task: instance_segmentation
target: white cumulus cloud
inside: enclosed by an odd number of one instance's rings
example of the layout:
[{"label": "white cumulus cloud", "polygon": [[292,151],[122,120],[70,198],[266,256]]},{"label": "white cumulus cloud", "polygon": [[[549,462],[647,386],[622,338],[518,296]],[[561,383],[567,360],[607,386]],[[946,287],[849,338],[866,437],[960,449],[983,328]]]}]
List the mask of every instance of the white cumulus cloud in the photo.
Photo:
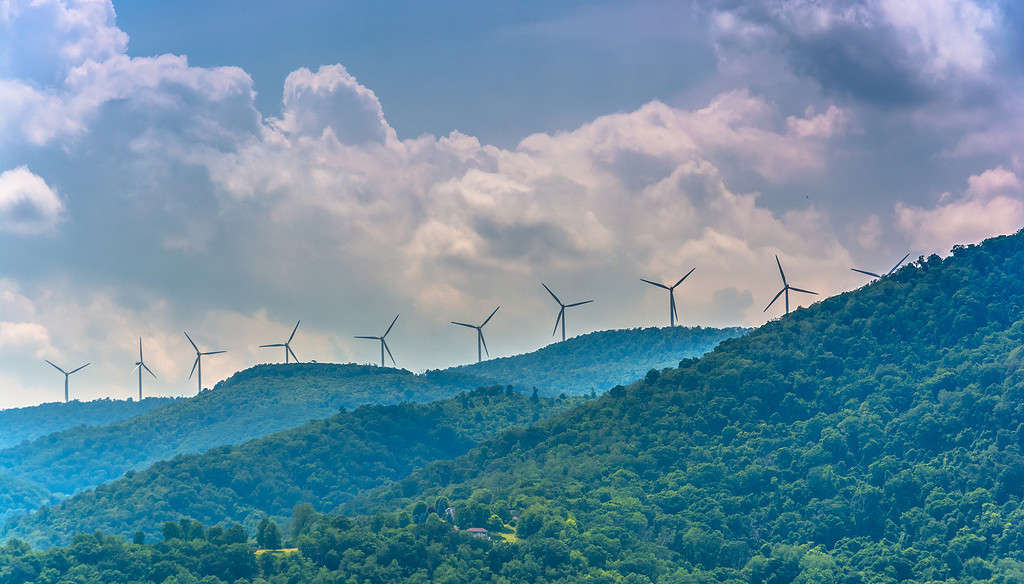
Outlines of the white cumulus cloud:
[{"label": "white cumulus cloud", "polygon": [[55,191],[40,177],[31,172],[27,167],[21,166],[0,173],[0,230],[22,235],[34,235],[53,231],[63,217],[64,205]]}]

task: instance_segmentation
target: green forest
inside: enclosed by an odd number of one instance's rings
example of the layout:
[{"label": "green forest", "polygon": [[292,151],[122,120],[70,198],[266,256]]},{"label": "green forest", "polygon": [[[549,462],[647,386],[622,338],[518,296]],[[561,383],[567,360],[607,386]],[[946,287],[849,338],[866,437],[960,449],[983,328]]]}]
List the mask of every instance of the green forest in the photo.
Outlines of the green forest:
[{"label": "green forest", "polygon": [[[326,516],[299,504],[288,522],[261,521],[253,531],[228,523],[212,526],[185,519],[161,525],[159,537],[80,534],[67,546],[39,550],[12,539],[0,551],[0,584],[36,582],[286,583],[397,582],[518,582],[848,584],[955,582],[1017,583],[1024,578],[1024,232],[954,249],[951,258],[927,257],[863,288],[822,301],[722,344],[702,358],[689,358],[527,426],[508,429],[452,459],[428,463],[406,477],[363,492]],[[474,537],[470,527],[490,529],[488,537]]]},{"label": "green forest", "polygon": [[77,426],[104,426],[148,412],[171,403],[179,398],[159,397],[150,397],[141,401],[102,399],[90,401],[51,402],[35,406],[0,410],[0,449],[8,448],[39,437]]},{"label": "green forest", "polygon": [[557,395],[563,393],[574,395],[601,393],[614,386],[629,383],[643,376],[648,371],[677,365],[681,358],[698,357],[710,351],[724,340],[744,334],[750,329],[740,328],[667,327],[663,328],[651,327],[594,332],[555,343],[533,352],[509,357],[493,359],[445,370],[449,372],[462,372],[503,384],[512,384],[524,390],[538,389],[542,394]]},{"label": "green forest", "polygon": [[413,469],[429,461],[452,458],[466,452],[477,443],[509,427],[530,423],[579,403],[580,398],[531,397],[508,388],[491,387],[460,394],[454,398],[426,404],[368,406],[235,446],[216,448],[202,454],[181,455],[80,494],[28,516],[15,518],[0,531],[4,538],[17,537],[37,545],[69,542],[76,533],[102,532],[127,535],[140,531],[153,536],[165,521],[189,518],[212,524],[227,520],[240,523],[251,531],[263,517],[286,520],[295,505],[311,501],[319,511],[331,511],[362,490],[406,476]]},{"label": "green forest", "polygon": [[[215,447],[230,445],[295,427],[312,420],[326,418],[345,408],[375,403],[426,402],[448,398],[460,392],[494,384],[507,385],[518,379],[564,379],[570,388],[595,387],[594,379],[626,376],[631,359],[640,360],[656,347],[665,347],[658,336],[674,339],[666,346],[685,346],[684,354],[710,350],[718,340],[740,333],[740,329],[647,329],[632,331],[611,331],[589,335],[590,358],[568,357],[569,362],[588,369],[587,375],[577,375],[567,366],[561,374],[551,363],[528,354],[504,360],[503,372],[513,380],[508,382],[482,377],[464,368],[428,371],[418,375],[406,370],[363,365],[311,363],[260,365],[239,372],[193,398],[176,400],[144,414],[106,425],[76,426],[0,451],[0,521],[122,476],[127,471],[140,469],[180,454],[202,452]],[[49,405],[25,409],[19,414],[23,420],[46,418]],[[594,367],[603,352],[620,356],[608,367]],[[527,390],[525,384],[517,384],[518,389]]]}]

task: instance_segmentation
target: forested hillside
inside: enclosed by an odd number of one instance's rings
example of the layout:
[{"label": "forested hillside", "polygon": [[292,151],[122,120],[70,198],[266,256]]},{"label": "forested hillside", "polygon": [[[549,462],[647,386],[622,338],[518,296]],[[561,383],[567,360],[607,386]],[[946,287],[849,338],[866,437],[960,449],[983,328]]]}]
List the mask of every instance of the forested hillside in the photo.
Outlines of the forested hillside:
[{"label": "forested hillside", "polygon": [[651,327],[593,332],[550,345],[533,352],[509,357],[486,360],[480,363],[453,368],[445,371],[458,371],[505,384],[511,383],[524,390],[536,388],[542,393],[552,395],[563,393],[574,395],[605,391],[616,385],[631,383],[651,370],[677,366],[681,359],[701,356],[711,350],[720,342],[746,333],[749,329],[736,327],[732,328],[675,327],[655,328]]},{"label": "forested hillside", "polygon": [[[0,470],[34,486],[34,493],[48,493],[34,507],[47,498],[68,495],[119,477],[128,470],[141,468],[182,453],[199,452],[218,446],[238,443],[335,414],[341,408],[353,408],[365,403],[392,403],[441,399],[483,384],[467,375],[438,373],[427,376],[412,375],[409,371],[358,365],[292,364],[288,365],[262,365],[240,372],[193,398],[178,401],[154,411],[103,427],[77,427],[43,437],[0,452]],[[0,508],[0,517],[10,516],[14,508]]]},{"label": "forested hillside", "polygon": [[[262,578],[268,582],[658,582],[791,583],[1020,582],[1024,572],[1024,233],[957,249],[945,260],[932,256],[868,286],[800,310],[720,346],[710,354],[658,372],[526,428],[509,430],[451,461],[431,463],[404,480],[357,498],[344,507],[361,518],[303,516],[292,533],[300,553],[253,556],[251,543],[225,540],[225,530],[167,528],[167,542],[144,546],[85,535],[68,548],[34,552],[15,542],[0,550],[0,564],[10,565],[0,582],[29,582],[45,573],[52,582],[75,570],[79,581],[102,581],[106,576],[157,582],[175,573],[213,583]],[[486,525],[506,538],[473,538],[428,509],[451,505],[459,528]]]},{"label": "forested hillside", "polygon": [[80,401],[44,403],[36,406],[0,410],[0,450],[42,436],[80,425],[95,426],[103,426],[145,413],[174,402],[176,398],[152,397],[139,401],[102,399],[84,402]]},{"label": "forested hillside", "polygon": [[67,543],[76,533],[104,532],[129,535],[139,530],[153,536],[165,521],[189,518],[211,524],[232,520],[252,529],[264,515],[286,520],[295,505],[309,502],[319,511],[331,511],[361,490],[402,477],[428,461],[451,458],[467,451],[481,440],[511,426],[532,422],[578,403],[578,398],[532,398],[509,388],[483,388],[429,404],[367,406],[239,445],[214,449],[203,454],[182,455],[78,495],[62,503],[10,521],[0,533],[40,544]]}]

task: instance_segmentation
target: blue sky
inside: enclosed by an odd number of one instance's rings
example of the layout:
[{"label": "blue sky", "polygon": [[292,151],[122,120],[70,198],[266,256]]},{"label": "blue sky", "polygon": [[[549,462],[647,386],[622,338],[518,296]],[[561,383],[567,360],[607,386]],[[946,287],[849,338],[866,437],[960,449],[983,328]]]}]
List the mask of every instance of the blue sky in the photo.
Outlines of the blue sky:
[{"label": "blue sky", "polygon": [[72,382],[72,394],[85,399],[133,395],[132,365],[139,335],[160,381],[146,386],[152,394],[188,394],[196,388],[185,380],[193,358],[183,328],[205,347],[230,349],[203,367],[209,384],[251,364],[280,358],[256,345],[279,341],[302,318],[294,349],[303,360],[371,362],[377,349],[351,336],[378,333],[397,312],[403,315],[388,341],[401,365],[417,371],[472,360],[475,340],[447,321],[480,319],[501,303],[487,336],[494,355],[507,355],[547,344],[556,312],[540,281],[567,297],[594,297],[596,302],[574,313],[568,333],[664,323],[667,300],[638,278],[673,281],[695,265],[697,269],[677,295],[683,324],[757,325],[779,314],[762,310],[779,286],[773,257],[778,253],[794,282],[828,296],[865,283],[849,266],[881,271],[904,254],[946,253],[952,245],[1017,230],[1024,221],[1021,14],[1012,4],[978,0],[527,3],[213,2],[152,3],[97,0],[9,0],[0,4],[0,247],[0,407],[60,399],[62,379],[41,360],[95,363]]}]

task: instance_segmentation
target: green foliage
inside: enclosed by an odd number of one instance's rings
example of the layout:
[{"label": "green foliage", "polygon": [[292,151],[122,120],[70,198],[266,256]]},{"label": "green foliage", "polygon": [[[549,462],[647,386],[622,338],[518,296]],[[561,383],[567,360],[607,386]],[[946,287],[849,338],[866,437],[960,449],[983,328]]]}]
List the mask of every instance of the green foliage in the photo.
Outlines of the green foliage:
[{"label": "green foliage", "polygon": [[[721,345],[702,359],[690,360],[525,427],[510,428],[455,458],[428,463],[404,478],[361,493],[341,506],[350,514],[301,519],[308,528],[294,541],[299,553],[232,556],[238,563],[225,563],[231,544],[210,542],[209,531],[179,526],[183,536],[168,543],[136,546],[101,536],[78,536],[68,547],[34,551],[17,541],[0,548],[0,584],[53,581],[165,581],[170,577],[219,583],[228,569],[254,583],[326,582],[745,583],[771,584],[1010,583],[1024,579],[1024,350],[1024,233],[954,250],[952,258],[929,257],[856,291],[825,300]],[[467,528],[509,529],[509,540],[472,537]],[[219,551],[220,565],[203,565],[205,545]]]},{"label": "green foliage", "polygon": [[570,407],[580,399],[541,398],[535,401],[506,387],[483,388],[430,404],[404,404],[393,406],[366,406],[235,446],[217,448],[202,454],[183,455],[138,471],[35,513],[10,520],[2,529],[4,537],[17,537],[35,544],[66,544],[75,534],[102,531],[126,536],[138,530],[153,536],[161,523],[189,518],[209,523],[232,521],[253,528],[265,516],[282,522],[290,514],[294,516],[291,534],[294,538],[306,529],[314,510],[331,511],[358,492],[404,476],[426,462],[463,455],[479,441],[513,425],[520,425]]},{"label": "green foliage", "polygon": [[[284,365],[261,365],[240,372],[193,398],[175,401],[162,408],[106,426],[70,428],[0,451],[0,520],[122,476],[126,471],[143,468],[179,454],[200,452],[220,446],[234,444],[330,416],[342,408],[350,409],[369,403],[428,402],[493,383],[494,374],[484,378],[473,373],[472,368],[456,368],[417,375],[405,370],[356,365],[304,363]],[[741,333],[741,329],[650,329],[596,333],[543,349],[545,359],[529,354],[506,359],[491,373],[509,376],[509,384],[525,379],[564,385],[564,390],[575,394],[578,387],[604,387],[604,377],[631,377],[631,362],[656,357],[663,360],[710,349],[719,339]],[[97,402],[49,405],[0,413],[0,420],[36,419],[51,413],[61,420],[72,412],[119,411],[133,402]],[[553,367],[547,357],[565,358],[565,364],[579,369],[570,373],[565,366]],[[161,402],[147,398],[137,406],[151,407]],[[17,477],[17,481],[5,480],[4,473]],[[611,355],[615,361],[604,362]]]},{"label": "green foliage", "polygon": [[[480,385],[479,381],[462,374],[419,376],[404,370],[355,365],[307,364],[261,365],[242,371],[191,399],[179,400],[145,414],[102,427],[81,426],[51,434],[0,452],[0,470],[32,484],[38,489],[59,498],[119,477],[127,471],[146,466],[182,453],[197,452],[262,436],[334,414],[341,408],[353,408],[365,403],[392,403],[441,399]],[[9,515],[13,509],[0,507],[0,517]]]},{"label": "green foliage", "polygon": [[498,383],[511,383],[521,390],[539,389],[543,393],[549,395],[567,394],[580,395],[604,391],[616,385],[629,383],[643,376],[649,370],[677,366],[681,359],[698,357],[710,351],[722,341],[745,334],[749,329],[736,327],[723,329],[696,327],[651,327],[594,332],[549,345],[537,351],[511,357],[491,359],[480,363],[453,368],[445,371],[466,373]]},{"label": "green foliage", "polygon": [[139,401],[102,399],[84,402],[75,400],[66,403],[62,402],[45,403],[35,406],[0,410],[0,449],[8,448],[39,437],[77,426],[104,426],[151,411],[174,402],[179,398],[152,397]]}]

